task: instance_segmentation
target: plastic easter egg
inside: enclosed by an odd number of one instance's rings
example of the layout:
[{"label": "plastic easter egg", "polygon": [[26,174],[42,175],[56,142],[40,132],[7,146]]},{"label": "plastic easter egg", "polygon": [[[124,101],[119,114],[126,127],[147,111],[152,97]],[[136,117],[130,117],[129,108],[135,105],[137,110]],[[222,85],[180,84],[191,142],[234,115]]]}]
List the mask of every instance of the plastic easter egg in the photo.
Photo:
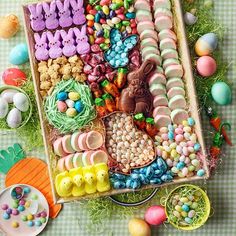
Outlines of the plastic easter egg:
[{"label": "plastic easter egg", "polygon": [[5,117],[6,117],[7,113],[8,113],[9,107],[7,102],[4,98],[0,97],[0,119],[1,119]]},{"label": "plastic easter egg", "polygon": [[58,101],[57,103],[57,107],[60,112],[66,112],[67,108],[68,108],[66,103],[63,101]]},{"label": "plastic easter egg", "polygon": [[13,89],[7,89],[5,90],[1,93],[1,97],[5,99],[7,103],[13,103],[13,97],[17,92],[18,94],[18,91]]},{"label": "plastic easter egg", "polygon": [[151,225],[159,225],[163,223],[166,219],[167,218],[165,212],[165,208],[161,206],[156,206],[158,205],[150,207],[146,210],[145,217],[145,221]]},{"label": "plastic easter egg", "polygon": [[133,218],[135,219],[131,219],[129,222],[128,229],[129,227],[129,232],[131,235],[132,236],[151,236],[151,230],[148,224],[143,220],[138,218]]},{"label": "plastic easter egg", "polygon": [[196,23],[197,21],[197,17],[191,13],[190,12],[186,12],[184,15],[184,20],[187,26],[188,25],[192,25]]},{"label": "plastic easter egg", "polygon": [[15,86],[20,86],[26,81],[26,77],[27,78],[25,73],[19,69],[17,68],[8,68],[10,69],[6,69],[3,73],[2,77],[4,84]]},{"label": "plastic easter egg", "polygon": [[207,33],[198,39],[195,45],[195,51],[198,56],[203,56],[210,55],[217,47],[218,43],[218,39],[216,34],[214,33]]},{"label": "plastic easter egg", "polygon": [[29,57],[27,45],[26,43],[22,43],[17,45],[11,50],[9,57],[9,60],[11,64],[18,65],[20,65],[26,63],[29,59]]},{"label": "plastic easter egg", "polygon": [[213,75],[216,71],[217,67],[215,59],[209,56],[204,56],[200,57],[197,61],[197,65],[196,65],[198,73],[202,76],[205,77],[209,77]]},{"label": "plastic easter egg", "polygon": [[230,87],[224,82],[217,82],[212,86],[211,91],[211,93],[212,97],[217,104],[222,105],[227,105],[231,103],[232,101],[232,93]]},{"label": "plastic easter egg", "polygon": [[22,121],[22,118],[21,113],[17,108],[13,108],[8,114],[7,119],[7,123],[10,128],[15,128],[19,127]]},{"label": "plastic easter egg", "polygon": [[13,98],[13,102],[16,108],[21,111],[24,112],[26,112],[29,108],[29,101],[27,97],[24,93],[19,93],[19,92],[15,94]]},{"label": "plastic easter egg", "polygon": [[20,23],[18,17],[15,15],[11,14],[0,18],[0,38],[4,39],[8,39],[14,36],[18,31],[20,27]]}]

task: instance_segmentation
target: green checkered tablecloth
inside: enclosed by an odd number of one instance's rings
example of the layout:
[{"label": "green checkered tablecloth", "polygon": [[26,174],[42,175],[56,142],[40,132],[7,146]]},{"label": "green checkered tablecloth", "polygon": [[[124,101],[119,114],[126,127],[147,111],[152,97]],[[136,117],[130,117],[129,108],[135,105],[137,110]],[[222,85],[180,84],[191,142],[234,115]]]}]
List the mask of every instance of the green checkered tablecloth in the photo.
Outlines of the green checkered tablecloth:
[{"label": "green checkered tablecloth", "polygon": [[[200,184],[207,189],[211,201],[214,214],[202,228],[193,232],[188,232],[178,231],[169,225],[160,227],[153,230],[153,235],[174,236],[181,235],[192,236],[196,235],[207,236],[232,236],[236,235],[236,155],[236,146],[232,148],[226,147],[222,165],[218,170],[217,174],[206,182]],[[120,220],[114,211],[114,215],[107,224],[107,231],[99,234],[99,229],[94,234],[85,230],[91,224],[85,210],[80,207],[79,203],[72,203],[70,204],[65,204],[63,209],[57,219],[49,222],[42,235],[49,236],[88,236],[95,236],[100,235],[107,236],[111,235],[116,236],[122,236],[129,235],[127,225],[128,219]],[[223,51],[224,58],[233,63],[236,58],[236,29],[236,0],[215,0],[215,17],[224,25],[227,30],[221,50]],[[15,37],[7,41],[0,41],[0,71],[2,71],[10,65],[8,61],[8,55],[11,48],[18,43],[24,42],[23,26],[20,33]],[[0,0],[0,15],[4,15],[8,13],[13,13],[20,16],[22,22],[21,4],[25,3],[27,0]],[[224,119],[231,122],[233,129],[232,133],[233,141],[236,144],[236,96],[233,96],[233,105],[220,108],[219,111]],[[22,143],[13,132],[0,131],[0,149],[6,148],[16,142]],[[232,83],[236,76],[234,65],[232,65],[229,72],[228,77]],[[213,136],[209,129],[208,120],[203,118],[204,131],[206,129],[206,136]],[[45,159],[44,151],[35,151],[29,154]],[[4,187],[3,181],[4,177],[0,175],[0,188]],[[138,215],[142,216],[144,210],[141,210]],[[234,92],[236,88],[236,82],[233,87]]]}]

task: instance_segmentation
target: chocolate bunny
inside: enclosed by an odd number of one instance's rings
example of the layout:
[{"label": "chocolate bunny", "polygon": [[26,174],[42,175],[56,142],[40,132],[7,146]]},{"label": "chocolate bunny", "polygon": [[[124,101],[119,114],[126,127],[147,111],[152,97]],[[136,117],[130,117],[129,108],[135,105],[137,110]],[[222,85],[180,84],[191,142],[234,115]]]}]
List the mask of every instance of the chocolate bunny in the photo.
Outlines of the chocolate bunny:
[{"label": "chocolate bunny", "polygon": [[128,85],[125,89],[122,90],[121,96],[119,100],[119,110],[124,112],[131,113],[143,113],[146,115],[150,115],[150,114],[152,110],[152,96],[149,90],[148,85],[146,80],[150,73],[154,72],[155,68],[156,70],[156,65],[154,61],[150,60],[146,60],[141,66],[139,69],[129,73],[127,77]]}]

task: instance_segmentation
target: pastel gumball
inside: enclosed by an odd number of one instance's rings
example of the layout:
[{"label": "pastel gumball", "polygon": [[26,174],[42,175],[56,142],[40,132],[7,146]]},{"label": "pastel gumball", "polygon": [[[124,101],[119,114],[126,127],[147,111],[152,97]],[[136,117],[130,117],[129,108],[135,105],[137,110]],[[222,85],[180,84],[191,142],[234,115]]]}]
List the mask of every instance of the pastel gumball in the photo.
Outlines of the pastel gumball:
[{"label": "pastel gumball", "polygon": [[160,50],[163,51],[165,49],[177,49],[177,48],[176,44],[174,40],[169,38],[165,38],[167,39],[164,39],[160,41]]},{"label": "pastel gumball", "polygon": [[78,139],[80,135],[80,134],[79,130],[78,132],[74,132],[71,136],[71,145],[73,149],[74,150],[79,152],[80,151],[82,150],[79,148]]},{"label": "pastel gumball", "polygon": [[60,172],[64,172],[66,170],[65,163],[65,157],[61,158],[60,158],[57,163],[57,168]]},{"label": "pastel gumball", "polygon": [[59,156],[66,156],[67,154],[64,150],[62,144],[62,137],[59,138],[55,141],[53,143],[53,149],[55,154]]},{"label": "pastel gumball", "polygon": [[171,110],[177,109],[178,108],[185,109],[186,105],[186,101],[184,97],[185,96],[179,95],[177,95],[173,97],[169,100],[168,105]]},{"label": "pastel gumball", "polygon": [[175,96],[178,95],[186,96],[185,95],[185,90],[183,88],[179,87],[174,87],[170,89],[167,93],[168,100],[169,99],[170,99]]},{"label": "pastel gumball", "polygon": [[154,0],[154,9],[161,8],[165,8],[169,10],[171,9],[171,5],[170,0]]},{"label": "pastel gumball", "polygon": [[189,116],[187,111],[183,109],[176,109],[172,111],[171,114],[171,119],[174,124],[182,124],[183,121],[188,119],[189,117]]},{"label": "pastel gumball", "polygon": [[139,22],[137,25],[137,30],[139,34],[140,35],[143,31],[148,29],[150,30],[154,30],[154,23],[150,21],[142,21],[144,22]]},{"label": "pastel gumball", "polygon": [[154,84],[161,84],[165,85],[166,83],[166,79],[164,75],[160,73],[154,73],[150,78],[150,80],[148,82],[150,87]]},{"label": "pastel gumball", "polygon": [[162,58],[165,60],[171,58],[178,59],[178,54],[177,50],[173,49],[166,49],[162,51],[161,54]]},{"label": "pastel gumball", "polygon": [[171,120],[170,116],[164,115],[158,115],[154,117],[154,121],[157,127],[158,128],[160,129],[162,127],[167,127],[170,123],[171,125]]},{"label": "pastel gumball", "polygon": [[63,150],[67,153],[73,153],[76,151],[72,148],[71,143],[71,135],[65,135],[62,139],[62,144]]},{"label": "pastel gumball", "polygon": [[89,149],[86,142],[87,134],[88,133],[84,133],[80,134],[80,135],[78,139],[78,144],[80,149],[83,150],[88,150]]},{"label": "pastel gumball", "polygon": [[95,152],[93,151],[85,151],[82,156],[82,161],[84,166],[88,166],[91,165],[90,159],[92,154]]},{"label": "pastel gumball", "polygon": [[158,38],[157,33],[155,30],[146,29],[148,30],[144,30],[140,35],[140,39],[141,41],[147,38],[152,38],[158,42]]},{"label": "pastel gumball", "polygon": [[182,79],[180,78],[172,78],[168,79],[168,80],[166,84],[166,88],[168,92],[171,88],[178,87],[184,88],[184,84]]},{"label": "pastel gumball", "polygon": [[155,96],[162,95],[166,94],[166,90],[164,86],[161,84],[153,84],[149,89],[152,95]]},{"label": "pastel gumball", "polygon": [[173,16],[173,15],[171,11],[165,8],[157,8],[154,13],[154,17],[156,20],[157,17],[164,16],[169,16],[171,19]]},{"label": "pastel gumball", "polygon": [[156,18],[155,21],[155,27],[158,32],[159,32],[164,29],[171,29],[173,27],[173,23],[171,18],[168,16],[160,16]]},{"label": "pastel gumball", "polygon": [[91,131],[87,133],[86,142],[87,145],[89,149],[93,149],[91,150],[97,149],[101,147],[103,145],[104,141],[103,137],[101,133],[97,131]]},{"label": "pastel gumball", "polygon": [[156,117],[158,115],[163,115],[170,116],[171,114],[171,110],[166,106],[160,106],[156,107],[153,111],[153,117]]},{"label": "pastel gumball", "polygon": [[173,58],[168,58],[170,59],[167,59],[163,61],[163,65],[162,65],[165,70],[168,66],[175,65],[179,65],[180,63],[181,62],[177,59]]},{"label": "pastel gumball", "polygon": [[90,158],[90,161],[92,165],[94,165],[100,163],[106,163],[107,165],[108,160],[108,156],[106,152],[102,150],[98,150],[98,151],[93,152]]},{"label": "pastel gumball", "polygon": [[137,22],[146,21],[152,21],[152,15],[150,11],[144,10],[137,10],[136,14],[136,18],[135,18]]},{"label": "pastel gumball", "polygon": [[83,164],[82,157],[83,153],[81,152],[77,153],[75,153],[73,157],[73,166],[74,168],[83,167],[84,165]]},{"label": "pastel gumball", "polygon": [[168,106],[168,101],[166,96],[164,95],[160,95],[155,97],[154,96],[153,105],[154,108],[160,106]]},{"label": "pastel gumball", "polygon": [[152,38],[148,38],[141,41],[141,50],[145,48],[145,47],[149,47],[149,46],[158,48],[157,43],[158,42],[154,39]]},{"label": "pastel gumball", "polygon": [[158,64],[160,67],[162,63],[162,59],[160,55],[154,54],[149,54],[144,57],[144,61],[149,60],[149,59],[155,62],[157,66]]},{"label": "pastel gumball", "polygon": [[216,73],[217,65],[215,59],[209,56],[204,56],[200,57],[197,61],[197,70],[200,75],[204,77],[209,77]]},{"label": "pastel gumball", "polygon": [[134,8],[137,10],[143,10],[150,11],[151,10],[149,2],[145,0],[137,0],[134,5]]},{"label": "pastel gumball", "polygon": [[180,78],[182,77],[184,73],[182,65],[172,65],[168,66],[165,70],[165,74],[167,78],[176,77],[180,77]]},{"label": "pastel gumball", "polygon": [[141,52],[143,58],[144,58],[148,55],[151,54],[155,54],[160,55],[160,54],[159,50],[155,47],[151,46],[146,46],[148,47],[144,47]]},{"label": "pastel gumball", "polygon": [[73,158],[74,154],[71,154],[69,155],[63,158],[65,158],[65,166],[67,170],[69,170],[73,168],[74,167],[73,164]]},{"label": "pastel gumball", "polygon": [[164,39],[169,38],[173,39],[176,43],[177,40],[177,36],[176,35],[172,30],[168,29],[165,29],[161,30],[158,34],[159,41],[160,41]]}]

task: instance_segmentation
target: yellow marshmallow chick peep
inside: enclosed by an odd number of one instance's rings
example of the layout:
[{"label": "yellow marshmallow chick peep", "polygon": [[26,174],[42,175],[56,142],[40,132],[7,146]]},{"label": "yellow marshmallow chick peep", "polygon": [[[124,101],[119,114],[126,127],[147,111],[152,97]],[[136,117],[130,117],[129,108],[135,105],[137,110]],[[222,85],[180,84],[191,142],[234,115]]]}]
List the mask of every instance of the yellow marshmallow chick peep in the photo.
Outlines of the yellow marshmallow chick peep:
[{"label": "yellow marshmallow chick peep", "polygon": [[72,195],[75,196],[81,196],[85,195],[85,183],[83,175],[82,167],[78,167],[80,168],[75,168],[70,170],[69,173],[70,177],[72,178],[74,185],[72,191]]},{"label": "yellow marshmallow chick peep", "polygon": [[104,163],[99,163],[94,166],[97,179],[97,190],[98,192],[102,192],[109,191],[110,189],[110,183],[108,173],[108,168],[106,164]]},{"label": "yellow marshmallow chick peep", "polygon": [[61,173],[56,176],[55,183],[56,190],[59,196],[63,197],[67,197],[71,196],[73,187],[73,182],[71,176],[70,178],[68,171]]},{"label": "yellow marshmallow chick peep", "polygon": [[94,167],[92,166],[86,166],[88,167],[83,167],[83,172],[85,183],[85,191],[87,194],[91,194],[96,192],[97,191],[96,184],[97,184],[96,177],[94,170]]}]

